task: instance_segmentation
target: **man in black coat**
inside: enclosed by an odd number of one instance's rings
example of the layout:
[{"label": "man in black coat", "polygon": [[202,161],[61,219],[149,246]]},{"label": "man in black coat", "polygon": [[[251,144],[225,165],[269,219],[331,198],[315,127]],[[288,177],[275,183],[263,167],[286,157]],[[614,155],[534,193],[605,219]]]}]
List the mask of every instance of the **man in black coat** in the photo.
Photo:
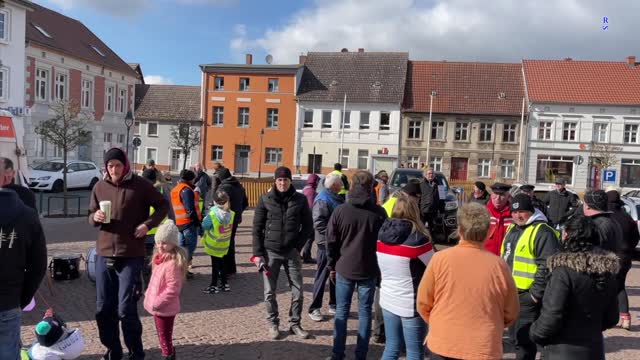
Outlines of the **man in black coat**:
[{"label": "man in black coat", "polygon": [[235,238],[239,224],[242,222],[242,214],[248,206],[248,199],[244,188],[238,180],[233,176],[227,168],[222,167],[217,172],[217,177],[220,183],[216,191],[223,191],[230,197],[230,207],[235,213],[230,242],[229,251],[223,258],[223,265],[227,276],[236,274],[237,270],[235,256]]},{"label": "man in black coat", "polygon": [[434,169],[430,167],[425,171],[424,178],[420,185],[422,194],[420,201],[420,206],[422,221],[428,224],[429,229],[432,233],[434,230],[434,220],[438,214],[440,202],[439,191],[437,182],[435,180]]},{"label": "man in black coat", "polygon": [[611,217],[611,213],[608,209],[608,198],[606,193],[602,190],[590,190],[585,193],[584,199],[583,210],[585,216],[591,217],[595,224],[599,235],[600,245],[602,249],[617,253],[623,246],[624,241],[622,229]]},{"label": "man in black coat", "polygon": [[535,186],[530,184],[525,184],[520,186],[520,190],[531,198],[532,203],[534,207],[535,208],[539,210],[548,218],[546,205],[543,201],[537,198],[534,192]]},{"label": "man in black coat", "polygon": [[313,233],[313,224],[312,215],[305,196],[297,192],[292,185],[292,177],[290,169],[280,166],[274,173],[275,184],[269,191],[261,196],[255,210],[253,228],[253,254],[259,263],[262,261],[267,264],[270,274],[263,273],[264,292],[270,336],[274,341],[280,337],[279,326],[279,316],[276,298],[277,285],[280,268],[284,265],[284,270],[288,278],[292,293],[291,307],[289,312],[290,331],[301,338],[306,339],[310,335],[301,326],[301,317],[303,305],[303,292],[302,261],[300,252],[306,241]]},{"label": "man in black coat", "polygon": [[572,215],[579,206],[578,197],[573,193],[567,190],[566,189],[566,180],[562,178],[558,178],[555,185],[556,189],[546,194],[542,201],[547,209],[545,214],[549,220],[553,225],[557,229]]}]

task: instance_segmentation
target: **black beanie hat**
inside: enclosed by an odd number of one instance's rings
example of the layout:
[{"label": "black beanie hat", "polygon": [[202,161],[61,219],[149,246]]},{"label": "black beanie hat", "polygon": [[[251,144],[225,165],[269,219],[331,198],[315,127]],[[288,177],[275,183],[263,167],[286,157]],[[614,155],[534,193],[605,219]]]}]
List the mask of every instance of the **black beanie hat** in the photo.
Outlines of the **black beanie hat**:
[{"label": "black beanie hat", "polygon": [[282,166],[276,169],[274,173],[274,177],[275,179],[282,178],[292,179],[292,174],[290,169],[286,167]]},{"label": "black beanie hat", "polygon": [[484,191],[486,191],[486,186],[483,182],[479,181],[478,181],[474,184],[479,190]]},{"label": "black beanie hat", "polygon": [[524,193],[520,193],[513,197],[512,201],[511,199],[510,210],[511,212],[518,211],[529,211],[532,213],[536,212],[530,197]]},{"label": "black beanie hat", "polygon": [[124,165],[128,164],[127,163],[127,157],[124,151],[118,148],[113,148],[111,149],[105,153],[104,160],[105,165],[111,160],[119,160]]},{"label": "black beanie hat", "polygon": [[421,191],[420,184],[412,181],[408,181],[410,182],[404,186],[401,190],[405,193],[411,196],[417,197],[421,197]]},{"label": "black beanie hat", "polygon": [[584,197],[584,202],[591,208],[595,210],[602,211],[608,211],[608,196],[604,190],[591,190],[587,191]]},{"label": "black beanie hat", "polygon": [[148,168],[142,173],[142,177],[150,182],[155,184],[155,183],[157,179],[156,171],[154,169]]},{"label": "black beanie hat", "polygon": [[183,169],[180,174],[181,181],[182,180],[187,181],[191,181],[195,179],[196,176],[194,172],[188,169]]},{"label": "black beanie hat", "polygon": [[55,317],[46,317],[40,322],[36,326],[35,330],[36,336],[40,345],[45,347],[49,347],[55,344],[62,336],[64,332],[63,327],[62,321]]}]

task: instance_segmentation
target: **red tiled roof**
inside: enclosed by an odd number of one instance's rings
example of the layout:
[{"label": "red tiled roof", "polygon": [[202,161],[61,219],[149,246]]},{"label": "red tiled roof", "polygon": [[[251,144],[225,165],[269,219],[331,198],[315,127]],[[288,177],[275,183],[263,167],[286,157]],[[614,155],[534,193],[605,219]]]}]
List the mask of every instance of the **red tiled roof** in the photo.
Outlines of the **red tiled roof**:
[{"label": "red tiled roof", "polygon": [[135,106],[135,118],[141,120],[156,120],[179,121],[200,121],[201,90],[199,86],[169,85],[151,85],[137,84],[135,90],[136,97]]},{"label": "red tiled roof", "polygon": [[588,61],[562,60],[523,60],[523,64],[528,97],[531,102],[565,103],[574,104],[589,104],[636,105],[640,104],[640,66],[635,65],[631,67],[626,62]]},{"label": "red tiled roof", "polygon": [[[119,71],[126,75],[136,77],[135,71],[83,24],[76,20],[32,2],[33,11],[28,11],[26,19],[26,41],[37,43],[75,57],[103,66],[110,69]],[[35,25],[40,27],[52,37],[46,36],[37,29]],[[104,56],[100,55],[92,46],[98,49]]]},{"label": "red tiled roof", "polygon": [[[433,101],[433,113],[512,115],[521,115],[524,92],[521,64],[513,63],[448,62],[444,61],[410,61],[408,65],[407,78],[403,108],[404,112],[429,112],[431,90],[437,91]],[[504,99],[499,98],[501,93],[505,95]]]}]

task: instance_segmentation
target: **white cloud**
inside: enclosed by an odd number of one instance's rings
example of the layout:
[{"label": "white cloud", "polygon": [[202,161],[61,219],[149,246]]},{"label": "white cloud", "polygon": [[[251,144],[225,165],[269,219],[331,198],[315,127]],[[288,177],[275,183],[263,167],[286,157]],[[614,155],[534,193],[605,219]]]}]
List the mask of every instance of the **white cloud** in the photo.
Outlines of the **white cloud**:
[{"label": "white cloud", "polygon": [[49,0],[53,3],[65,10],[69,10],[73,8],[89,8],[100,12],[104,12],[114,16],[127,17],[135,15],[147,8],[150,3],[150,0]]},{"label": "white cloud", "polygon": [[144,78],[145,84],[166,85],[171,85],[175,84],[173,80],[169,78],[165,77],[161,75],[147,75],[149,76],[144,76]]},{"label": "white cloud", "polygon": [[[637,46],[634,14],[640,13],[640,2],[632,0],[619,0],[623,3],[608,7],[606,2],[598,0],[498,0],[488,1],[466,0],[434,0],[427,2],[408,0],[317,0],[314,6],[291,15],[283,26],[267,29],[260,37],[249,38],[246,31],[237,31],[229,46],[236,53],[264,51],[273,55],[276,63],[295,63],[299,54],[309,51],[338,51],[345,47],[352,51],[362,47],[369,51],[409,51],[411,59],[482,61],[518,61],[523,58],[563,58],[568,56],[578,59],[615,59],[623,61],[626,55],[632,55],[639,50]],[[609,29],[603,32],[602,23],[605,16],[609,19]]]}]

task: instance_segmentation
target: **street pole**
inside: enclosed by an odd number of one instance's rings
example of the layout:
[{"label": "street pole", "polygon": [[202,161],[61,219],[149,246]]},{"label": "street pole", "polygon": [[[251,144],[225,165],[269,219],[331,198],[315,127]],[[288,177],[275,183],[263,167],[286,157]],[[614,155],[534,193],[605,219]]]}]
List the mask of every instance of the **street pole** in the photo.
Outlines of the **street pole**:
[{"label": "street pole", "polygon": [[311,173],[316,173],[315,166],[316,147],[314,145],[313,150],[312,164]]},{"label": "street pole", "polygon": [[426,132],[427,140],[426,158],[427,168],[431,167],[430,162],[430,145],[432,126],[432,116],[433,94],[433,90],[430,95],[430,99],[429,118],[428,127]]},{"label": "street pole", "polygon": [[258,177],[261,178],[261,171],[262,157],[263,143],[264,129],[261,129],[260,136],[260,146],[259,165],[259,170]]},{"label": "street pole", "polygon": [[517,182],[520,183],[521,181],[521,163],[523,148],[524,139],[523,138],[525,129],[524,128],[524,116],[525,102],[525,98],[523,97],[521,114],[520,139],[519,151],[518,160],[518,168]]},{"label": "street pole", "polygon": [[346,102],[347,96],[345,92],[344,96],[343,109],[340,122],[341,124],[341,139],[340,150],[339,154],[338,163],[342,163],[341,162],[343,155],[344,132],[344,116],[346,112]]}]

